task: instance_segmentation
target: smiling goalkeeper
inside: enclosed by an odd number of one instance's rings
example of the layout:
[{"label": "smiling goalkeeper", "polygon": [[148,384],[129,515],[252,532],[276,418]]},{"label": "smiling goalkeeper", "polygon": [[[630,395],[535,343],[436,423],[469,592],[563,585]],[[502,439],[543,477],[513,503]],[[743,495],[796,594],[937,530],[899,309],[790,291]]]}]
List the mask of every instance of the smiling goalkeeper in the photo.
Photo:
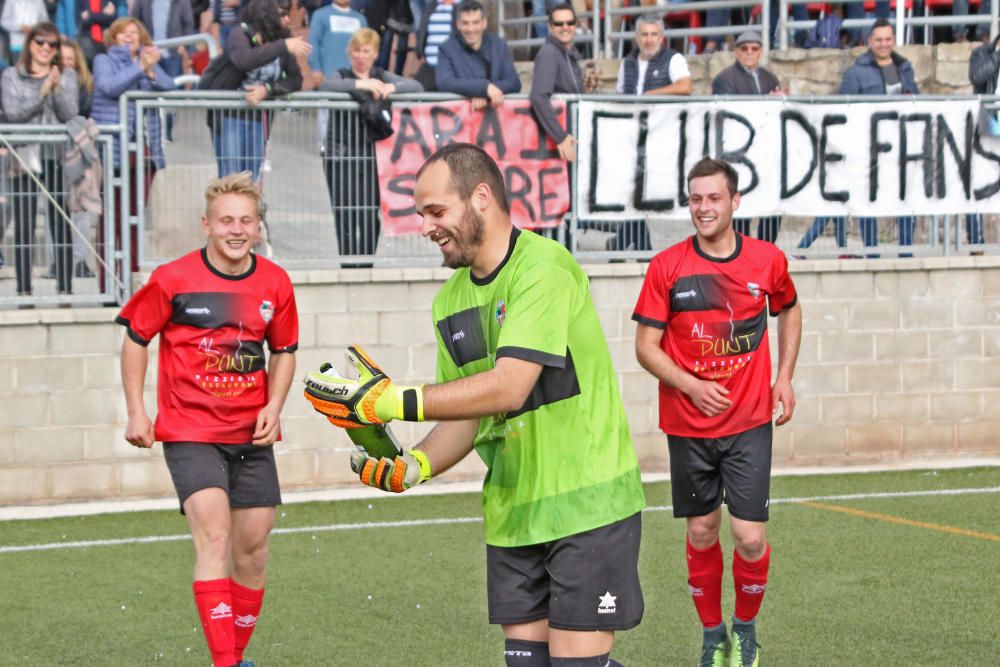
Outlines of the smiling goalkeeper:
[{"label": "smiling goalkeeper", "polygon": [[397,493],[445,471],[475,449],[489,469],[483,488],[489,620],[504,627],[506,664],[512,667],[619,665],[609,658],[616,631],[633,628],[642,620],[643,602],[637,570],[644,498],[639,471],[607,345],[590,295],[587,276],[560,244],[512,226],[501,172],[484,150],[469,144],[452,144],[432,155],[417,175],[415,206],[423,218],[422,233],[438,245],[448,266],[457,269],[433,301],[433,316],[438,337],[437,384],[420,387],[396,386],[361,349],[352,348],[361,375],[357,381],[317,372],[306,377],[306,397],[335,424],[349,428],[398,420],[441,422],[415,447],[391,460],[355,453],[351,463],[363,483]]}]

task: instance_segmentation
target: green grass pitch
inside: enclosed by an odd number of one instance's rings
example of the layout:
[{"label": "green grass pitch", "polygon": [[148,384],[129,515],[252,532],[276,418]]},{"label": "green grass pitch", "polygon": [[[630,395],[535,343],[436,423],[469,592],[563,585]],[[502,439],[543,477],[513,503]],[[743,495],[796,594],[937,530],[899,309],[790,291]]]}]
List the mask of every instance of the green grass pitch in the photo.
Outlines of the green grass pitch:
[{"label": "green grass pitch", "polygon": [[[774,478],[769,536],[773,549],[770,581],[759,622],[762,664],[775,667],[896,665],[919,666],[1000,665],[1000,467]],[[295,504],[279,507],[278,533],[272,537],[268,589],[259,625],[247,653],[259,666],[338,665],[502,665],[502,632],[486,623],[484,557],[479,495],[466,494]],[[180,514],[166,511],[0,522],[0,665],[210,665],[190,592],[192,549],[187,539],[15,552],[13,546],[186,534]],[[646,602],[645,619],[636,630],[619,634],[614,656],[628,667],[696,664],[701,632],[686,587],[682,521],[671,518],[668,483],[648,484],[640,567]],[[731,540],[723,539],[726,567],[724,614],[732,615]],[[862,498],[818,501],[853,513],[785,500],[858,493]],[[435,524],[387,527],[380,522],[443,519]],[[972,493],[942,494],[953,489],[994,489]],[[928,491],[941,495],[872,495]]]}]

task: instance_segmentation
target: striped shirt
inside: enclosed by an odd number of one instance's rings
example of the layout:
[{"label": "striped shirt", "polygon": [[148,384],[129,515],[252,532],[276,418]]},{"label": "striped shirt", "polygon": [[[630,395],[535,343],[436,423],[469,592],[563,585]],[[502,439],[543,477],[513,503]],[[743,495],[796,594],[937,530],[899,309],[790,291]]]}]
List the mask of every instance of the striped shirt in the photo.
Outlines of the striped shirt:
[{"label": "striped shirt", "polygon": [[435,10],[429,19],[425,52],[426,62],[433,67],[437,67],[439,46],[450,37],[452,30],[454,4],[442,2],[436,6]]}]

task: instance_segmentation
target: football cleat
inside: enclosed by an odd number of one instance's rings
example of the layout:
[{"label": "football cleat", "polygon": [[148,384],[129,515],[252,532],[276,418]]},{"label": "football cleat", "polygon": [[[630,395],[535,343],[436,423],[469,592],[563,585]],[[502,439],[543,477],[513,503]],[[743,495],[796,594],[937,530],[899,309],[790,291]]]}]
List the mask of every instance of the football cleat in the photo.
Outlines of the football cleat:
[{"label": "football cleat", "polygon": [[699,667],[728,667],[727,662],[729,658],[730,644],[724,624],[715,629],[705,631],[701,653]]},{"label": "football cleat", "polygon": [[756,640],[755,622],[743,623],[734,621],[733,628],[733,639],[729,667],[759,667],[759,645]]}]

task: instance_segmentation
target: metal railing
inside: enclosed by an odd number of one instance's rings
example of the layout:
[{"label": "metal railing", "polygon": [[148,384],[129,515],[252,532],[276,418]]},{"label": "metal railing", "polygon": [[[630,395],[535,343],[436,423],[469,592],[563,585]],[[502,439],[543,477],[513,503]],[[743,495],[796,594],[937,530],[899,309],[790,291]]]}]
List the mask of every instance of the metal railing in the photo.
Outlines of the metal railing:
[{"label": "metal railing", "polygon": [[[98,189],[104,207],[101,214],[70,210],[71,189],[65,178],[64,156],[70,142],[64,125],[0,125],[0,248],[5,264],[0,270],[0,307],[22,307],[69,305],[89,305],[119,302],[127,291],[125,285],[129,273],[118,248],[121,238],[114,211],[115,177],[112,169],[104,170]],[[112,164],[114,127],[101,130],[96,142],[103,164]]]}]

